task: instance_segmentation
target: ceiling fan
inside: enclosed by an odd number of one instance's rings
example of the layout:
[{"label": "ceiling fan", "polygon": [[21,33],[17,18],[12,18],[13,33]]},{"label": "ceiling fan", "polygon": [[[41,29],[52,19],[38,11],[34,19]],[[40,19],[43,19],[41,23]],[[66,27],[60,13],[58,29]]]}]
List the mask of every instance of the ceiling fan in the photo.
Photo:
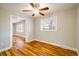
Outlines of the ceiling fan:
[{"label": "ceiling fan", "polygon": [[39,8],[40,6],[40,4],[34,3],[30,3],[31,7],[32,5],[33,10],[21,10],[24,12],[33,12],[32,16],[35,16],[35,14],[39,14],[43,16],[45,15],[43,11],[49,10],[49,8],[47,7]]}]

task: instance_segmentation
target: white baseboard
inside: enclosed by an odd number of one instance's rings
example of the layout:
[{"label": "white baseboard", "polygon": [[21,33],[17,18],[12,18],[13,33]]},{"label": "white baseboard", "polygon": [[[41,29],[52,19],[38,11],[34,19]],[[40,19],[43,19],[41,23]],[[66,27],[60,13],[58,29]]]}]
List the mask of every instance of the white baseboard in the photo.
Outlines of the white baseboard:
[{"label": "white baseboard", "polygon": [[72,50],[77,52],[79,56],[79,52],[78,49],[69,47],[67,46],[58,44],[45,41],[36,39],[34,39],[32,40],[27,41],[30,42],[35,40],[38,41],[47,43],[53,45],[58,46],[62,48]]},{"label": "white baseboard", "polygon": [[13,48],[11,46],[0,50],[0,52]]}]

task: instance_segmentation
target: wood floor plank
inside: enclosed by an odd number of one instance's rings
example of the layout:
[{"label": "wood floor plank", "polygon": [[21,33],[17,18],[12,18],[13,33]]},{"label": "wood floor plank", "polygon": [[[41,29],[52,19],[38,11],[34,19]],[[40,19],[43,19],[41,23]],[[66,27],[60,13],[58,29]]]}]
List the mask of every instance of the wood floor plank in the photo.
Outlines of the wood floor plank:
[{"label": "wood floor plank", "polygon": [[0,56],[4,56],[1,52],[0,55]]},{"label": "wood floor plank", "polygon": [[13,54],[11,55],[16,56],[24,56],[21,52],[17,51],[19,50],[15,48],[16,49],[12,48],[14,49],[11,49],[11,51]]},{"label": "wood floor plank", "polygon": [[11,54],[11,56],[17,56],[17,53],[15,52],[11,49],[9,51]]},{"label": "wood floor plank", "polygon": [[5,51],[4,50],[1,54],[0,52],[0,56],[6,56]]},{"label": "wood floor plank", "polygon": [[8,50],[4,52],[6,53],[6,56],[11,56],[11,54]]},{"label": "wood floor plank", "polygon": [[23,56],[27,55],[27,53],[21,49],[19,47],[18,52],[19,52],[23,55],[25,55]]},{"label": "wood floor plank", "polygon": [[14,56],[19,56],[18,53],[16,53],[15,49],[11,49],[10,51],[13,57]]},{"label": "wood floor plank", "polygon": [[[24,46],[28,49],[31,54],[36,55],[40,55],[38,54],[39,50],[36,48],[35,48],[29,44],[28,44]],[[30,52],[30,51],[31,51],[32,52]]]}]

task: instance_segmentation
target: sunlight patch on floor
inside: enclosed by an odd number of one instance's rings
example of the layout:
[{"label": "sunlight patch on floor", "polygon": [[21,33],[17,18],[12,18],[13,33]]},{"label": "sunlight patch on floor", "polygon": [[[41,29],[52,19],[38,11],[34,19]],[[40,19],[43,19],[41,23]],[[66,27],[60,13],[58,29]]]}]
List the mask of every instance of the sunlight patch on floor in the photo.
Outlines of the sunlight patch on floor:
[{"label": "sunlight patch on floor", "polygon": [[24,45],[24,42],[22,40],[18,39],[17,41],[16,39],[16,46],[20,47],[21,49]]}]

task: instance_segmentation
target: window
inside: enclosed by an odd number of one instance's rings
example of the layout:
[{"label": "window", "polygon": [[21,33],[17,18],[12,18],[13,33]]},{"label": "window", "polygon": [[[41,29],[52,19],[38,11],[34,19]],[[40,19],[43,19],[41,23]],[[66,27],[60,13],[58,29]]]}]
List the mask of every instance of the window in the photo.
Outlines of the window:
[{"label": "window", "polygon": [[46,19],[41,20],[40,23],[41,31],[57,31],[57,18],[58,17],[54,16],[53,17]]},{"label": "window", "polygon": [[20,23],[16,25],[16,32],[24,32],[24,30],[23,23]]}]

